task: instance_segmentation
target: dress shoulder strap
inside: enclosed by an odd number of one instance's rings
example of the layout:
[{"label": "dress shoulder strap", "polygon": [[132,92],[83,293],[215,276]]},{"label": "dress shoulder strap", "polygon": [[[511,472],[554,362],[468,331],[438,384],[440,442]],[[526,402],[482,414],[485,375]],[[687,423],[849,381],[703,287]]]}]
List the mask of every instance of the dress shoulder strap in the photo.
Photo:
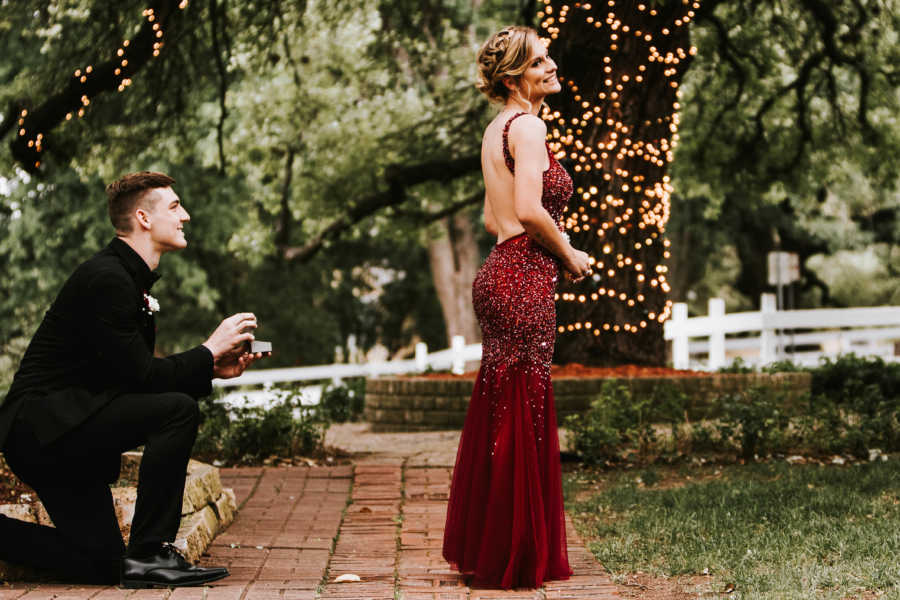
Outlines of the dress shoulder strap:
[{"label": "dress shoulder strap", "polygon": [[511,173],[514,173],[514,168],[515,162],[509,150],[508,136],[510,127],[514,120],[528,113],[523,111],[515,114],[507,120],[502,133],[502,149],[505,162]]}]

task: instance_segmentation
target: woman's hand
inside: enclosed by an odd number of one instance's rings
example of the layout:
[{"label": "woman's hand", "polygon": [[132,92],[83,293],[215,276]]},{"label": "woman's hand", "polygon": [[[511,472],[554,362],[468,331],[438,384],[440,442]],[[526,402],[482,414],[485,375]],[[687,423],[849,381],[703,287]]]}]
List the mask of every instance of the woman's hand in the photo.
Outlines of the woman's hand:
[{"label": "woman's hand", "polygon": [[562,264],[563,268],[571,279],[571,281],[576,283],[582,280],[587,276],[592,275],[591,260],[587,253],[576,249],[572,249],[571,253],[568,254]]}]

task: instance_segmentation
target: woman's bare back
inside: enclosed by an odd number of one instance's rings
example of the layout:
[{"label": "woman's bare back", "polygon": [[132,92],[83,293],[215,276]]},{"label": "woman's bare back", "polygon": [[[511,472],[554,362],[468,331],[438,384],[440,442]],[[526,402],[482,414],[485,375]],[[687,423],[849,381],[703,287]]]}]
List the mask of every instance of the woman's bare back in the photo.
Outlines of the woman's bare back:
[{"label": "woman's bare back", "polygon": [[[514,175],[507,166],[503,152],[503,131],[506,124],[517,113],[503,110],[487,127],[483,135],[481,155],[482,169],[486,193],[485,202],[485,220],[489,230],[494,230],[497,234],[497,244],[525,231],[516,214],[514,190]],[[513,134],[509,133],[510,153],[515,156]],[[543,167],[544,171],[549,167],[549,158]],[[515,124],[515,120],[510,129],[512,133]]]}]

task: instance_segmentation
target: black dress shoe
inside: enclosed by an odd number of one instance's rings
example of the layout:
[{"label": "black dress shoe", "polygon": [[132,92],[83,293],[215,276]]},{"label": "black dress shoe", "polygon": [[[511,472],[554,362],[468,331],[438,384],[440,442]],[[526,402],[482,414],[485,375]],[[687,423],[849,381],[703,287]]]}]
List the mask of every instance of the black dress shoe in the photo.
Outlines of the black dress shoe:
[{"label": "black dress shoe", "polygon": [[165,543],[156,553],[146,557],[126,557],[122,559],[120,583],[122,587],[130,589],[142,588],[196,586],[201,585],[221,579],[229,575],[229,571],[223,567],[203,568],[192,565],[182,556],[174,546]]}]

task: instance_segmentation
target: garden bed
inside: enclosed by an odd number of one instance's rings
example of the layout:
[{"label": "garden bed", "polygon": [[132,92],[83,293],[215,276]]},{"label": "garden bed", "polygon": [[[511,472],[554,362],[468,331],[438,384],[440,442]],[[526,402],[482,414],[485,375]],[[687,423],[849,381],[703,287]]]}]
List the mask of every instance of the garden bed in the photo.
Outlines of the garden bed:
[{"label": "garden bed", "polygon": [[[633,395],[654,397],[675,390],[688,396],[687,417],[696,420],[713,417],[714,404],[708,401],[714,396],[741,391],[753,387],[769,387],[785,391],[788,401],[795,400],[810,391],[811,374],[804,372],[764,373],[711,373],[629,365],[611,368],[589,367],[576,364],[553,368],[552,375],[558,419],[585,412],[607,382],[615,381],[628,387]],[[475,372],[462,375],[432,374],[369,379],[366,383],[364,417],[376,431],[401,431],[457,429],[462,427],[475,379]]]}]

